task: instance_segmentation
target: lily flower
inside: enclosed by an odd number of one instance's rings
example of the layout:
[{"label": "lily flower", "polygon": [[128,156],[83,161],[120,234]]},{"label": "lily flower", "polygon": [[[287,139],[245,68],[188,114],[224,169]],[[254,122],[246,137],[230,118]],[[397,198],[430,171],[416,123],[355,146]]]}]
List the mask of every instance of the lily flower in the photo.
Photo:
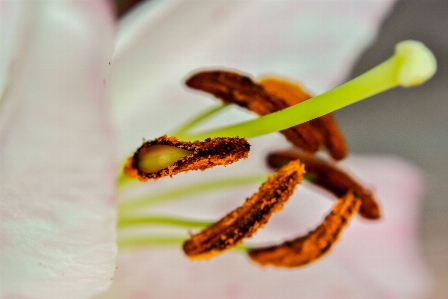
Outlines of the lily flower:
[{"label": "lily flower", "polygon": [[[150,236],[155,228],[148,224],[135,230],[130,226],[121,224],[126,197],[151,195],[153,204],[158,193],[160,206],[144,206],[142,210],[171,215],[171,220],[181,216],[198,219],[196,224],[214,220],[241,203],[267,170],[263,163],[266,151],[288,145],[281,137],[273,134],[250,140],[255,150],[247,160],[227,167],[208,170],[204,173],[190,173],[169,179],[165,178],[140,188],[134,185],[114,187],[119,162],[136,148],[136,140],[159,136],[172,131],[213,102],[192,100],[195,95],[182,90],[180,83],[192,70],[205,66],[222,66],[241,69],[257,74],[271,71],[295,78],[302,78],[310,90],[319,93],[332,87],[347,73],[359,50],[369,42],[391,2],[317,4],[298,2],[199,2],[177,1],[173,4],[151,1],[129,15],[119,24],[118,38],[114,40],[116,25],[111,7],[107,1],[69,2],[61,3],[4,3],[2,19],[8,29],[2,34],[1,97],[1,157],[0,246],[1,296],[7,298],[89,298],[108,290],[102,298],[188,297],[193,298],[327,297],[362,298],[382,297],[399,298],[417,298],[426,294],[428,287],[427,274],[418,257],[415,241],[415,215],[423,187],[419,171],[396,158],[372,157],[352,157],[340,164],[351,170],[377,194],[384,209],[384,217],[379,224],[366,223],[355,218],[338,246],[324,260],[299,270],[264,269],[253,265],[242,253],[232,252],[205,263],[188,261],[178,247],[165,248],[157,242],[143,244],[130,242],[134,236]],[[326,195],[315,195],[301,187],[281,214],[275,215],[265,230],[259,232],[253,242],[258,244],[288,238],[300,228],[306,233],[327,212]],[[221,119],[217,117],[203,127],[250,119],[250,115],[230,108]],[[178,201],[175,195],[188,189],[194,199]],[[121,251],[116,261],[116,209],[118,205],[118,242]],[[208,184],[210,175],[216,177],[221,184]],[[197,189],[181,186],[199,184]],[[155,227],[156,233],[168,233]]]}]

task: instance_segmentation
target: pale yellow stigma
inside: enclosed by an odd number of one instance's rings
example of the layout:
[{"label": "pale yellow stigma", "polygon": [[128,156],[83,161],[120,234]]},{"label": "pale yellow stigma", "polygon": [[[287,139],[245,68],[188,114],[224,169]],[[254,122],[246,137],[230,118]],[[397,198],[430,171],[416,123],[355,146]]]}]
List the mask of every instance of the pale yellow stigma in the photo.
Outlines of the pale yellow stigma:
[{"label": "pale yellow stigma", "polygon": [[412,40],[407,40],[397,44],[395,50],[396,51],[395,55],[397,63],[397,79],[399,84],[403,87],[410,87],[422,84],[431,78],[435,73],[437,69],[437,62],[433,53],[421,42]]}]

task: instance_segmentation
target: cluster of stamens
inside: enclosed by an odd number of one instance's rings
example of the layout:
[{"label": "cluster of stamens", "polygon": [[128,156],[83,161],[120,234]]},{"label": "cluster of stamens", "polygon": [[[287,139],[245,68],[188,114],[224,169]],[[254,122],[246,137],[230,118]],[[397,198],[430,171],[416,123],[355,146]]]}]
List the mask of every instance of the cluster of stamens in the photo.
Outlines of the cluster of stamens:
[{"label": "cluster of stamens", "polygon": [[[281,113],[287,117],[298,107],[309,107],[309,119],[289,126],[290,120],[276,122],[273,126],[279,130],[292,145],[292,149],[277,151],[268,155],[267,163],[275,171],[243,205],[228,213],[221,219],[193,235],[182,244],[186,255],[193,259],[209,258],[241,244],[267,223],[274,212],[280,211],[304,176],[312,183],[334,194],[337,200],[332,210],[315,230],[277,245],[247,250],[250,258],[261,265],[272,265],[280,267],[297,267],[314,261],[330,250],[351,218],[358,212],[364,218],[373,220],[380,218],[380,209],[372,193],[335,165],[333,161],[345,158],[348,152],[346,144],[333,116],[324,109],[316,116],[315,110],[318,105],[340,107],[354,101],[353,91],[347,94],[347,103],[322,105],[326,95],[313,98],[298,85],[277,79],[266,79],[257,83],[248,77],[239,73],[217,70],[197,73],[187,80],[187,86],[212,94],[227,104],[235,104],[262,116],[257,120],[273,122],[274,115]],[[195,135],[181,134],[176,137],[163,136],[144,143],[126,163],[124,173],[129,177],[145,181],[192,170],[203,170],[218,165],[226,165],[247,157],[250,147],[245,138],[258,135],[247,129],[250,124],[229,127],[227,134],[225,128],[196,135],[199,140],[204,136],[216,137],[194,142],[180,141],[194,139]],[[368,73],[329,92],[343,93],[343,86],[358,90],[361,84],[366,84],[367,96],[358,95],[358,100],[371,95],[373,89],[378,92],[400,84],[406,86],[420,84],[430,78],[435,70],[435,61],[426,49],[415,58],[415,53],[422,50],[422,44],[410,41],[397,47],[397,54],[373,70],[374,75]],[[379,74],[390,77],[393,82],[369,82]],[[331,158],[324,160],[313,155],[324,147]],[[415,67],[409,67],[413,63],[423,70],[417,73]],[[271,131],[262,128],[261,134]],[[404,78],[411,73],[410,78]]]}]

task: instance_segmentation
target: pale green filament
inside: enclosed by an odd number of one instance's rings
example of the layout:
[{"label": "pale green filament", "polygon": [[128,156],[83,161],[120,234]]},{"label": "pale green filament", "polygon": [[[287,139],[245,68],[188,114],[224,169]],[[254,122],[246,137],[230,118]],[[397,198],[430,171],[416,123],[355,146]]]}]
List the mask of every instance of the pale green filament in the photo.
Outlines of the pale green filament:
[{"label": "pale green filament", "polygon": [[189,196],[194,196],[201,193],[218,191],[220,189],[226,189],[234,187],[243,186],[254,184],[258,184],[266,180],[266,175],[260,175],[258,176],[244,176],[224,179],[224,178],[191,184],[187,186],[159,192],[156,192],[149,195],[141,196],[125,202],[120,203],[119,208],[119,213],[125,212],[128,210],[151,206],[163,203],[170,202],[185,198]]},{"label": "pale green filament", "polygon": [[[164,191],[141,197],[120,204],[118,210],[118,228],[129,228],[134,226],[147,225],[153,226],[156,225],[162,225],[178,227],[182,227],[190,229],[195,228],[205,228],[214,222],[206,221],[201,221],[179,218],[163,216],[152,216],[138,215],[141,208],[174,201],[207,192],[211,194],[220,189],[229,189],[227,188],[263,183],[266,179],[265,175],[249,176],[237,177],[226,179],[219,179],[211,181],[198,183],[187,186]],[[188,237],[158,236],[139,236],[135,237],[118,237],[118,245],[120,249],[128,249],[146,247],[180,247]],[[242,245],[234,248],[234,250],[247,252],[249,248]]]},{"label": "pale green filament", "polygon": [[118,220],[118,227],[126,227],[140,225],[148,225],[146,224],[155,225],[164,225],[181,227],[192,228],[203,228],[212,224],[214,222],[208,221],[200,221],[184,219],[167,216],[120,216]]},{"label": "pale green filament", "polygon": [[[142,237],[138,237],[118,238],[117,243],[120,250],[132,249],[136,248],[157,247],[172,247],[177,248],[181,247],[188,237],[184,236],[144,236]],[[240,251],[246,253],[250,250],[250,247],[243,245],[239,245],[231,249],[234,251]]]},{"label": "pale green filament", "polygon": [[395,55],[364,74],[332,90],[296,105],[280,111],[266,115],[254,120],[223,128],[192,135],[182,133],[178,138],[184,140],[201,140],[214,137],[241,137],[250,138],[286,129],[329,113],[379,93],[398,86],[408,87],[422,84],[433,76],[437,68],[435,57],[430,50],[421,43],[416,41],[405,41],[397,44]]},{"label": "pale green filament", "polygon": [[119,249],[129,249],[143,247],[180,247],[187,238],[186,236],[145,236],[141,237],[136,237],[118,238],[117,243]]},{"label": "pale green filament", "polygon": [[156,172],[162,169],[166,168],[176,162],[180,159],[192,153],[192,152],[178,148],[173,146],[165,145],[152,145],[140,153],[138,159],[138,169],[143,172],[147,173],[151,173]]},{"label": "pale green filament", "polygon": [[138,181],[133,178],[128,177],[122,170],[122,167],[120,170],[120,174],[118,178],[116,183],[119,190],[121,190],[128,186],[132,185],[133,184],[139,183]]},{"label": "pale green filament", "polygon": [[207,110],[200,114],[195,117],[185,124],[175,132],[171,135],[175,136],[178,136],[184,133],[191,128],[192,128],[202,122],[221,111],[225,108],[229,106],[228,104],[224,104],[216,107],[214,107],[209,110]]}]

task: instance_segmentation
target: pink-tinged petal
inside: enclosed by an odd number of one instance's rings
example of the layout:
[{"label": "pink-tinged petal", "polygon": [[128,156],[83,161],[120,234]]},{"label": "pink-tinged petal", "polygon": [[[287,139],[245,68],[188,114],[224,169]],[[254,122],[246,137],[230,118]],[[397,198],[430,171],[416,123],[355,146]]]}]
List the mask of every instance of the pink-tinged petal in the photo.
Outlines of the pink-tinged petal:
[{"label": "pink-tinged petal", "polygon": [[[383,209],[383,219],[379,221],[362,221],[358,216],[350,224],[332,251],[317,262],[302,268],[285,270],[269,267],[263,268],[254,264],[242,253],[228,253],[205,262],[188,260],[179,249],[149,249],[144,251],[124,252],[119,254],[117,271],[112,288],[100,298],[217,298],[345,298],[424,298],[428,293],[430,285],[427,272],[419,256],[416,240],[418,204],[422,195],[423,184],[420,172],[414,167],[395,158],[374,156],[351,157],[343,165],[359,175],[360,179],[376,193]],[[323,218],[334,202],[327,194],[316,194],[316,189],[306,185],[298,188],[295,195],[264,229],[259,231],[252,242],[261,243],[290,238],[300,232],[306,232],[311,229]],[[210,195],[190,201],[179,209],[179,205],[168,208],[172,213],[197,214],[197,210],[207,204],[212,214],[224,203],[211,200]],[[245,197],[241,194],[239,205]],[[202,214],[204,218],[210,215]]]},{"label": "pink-tinged petal", "polygon": [[418,223],[421,200],[424,195],[424,181],[420,170],[404,161],[394,157],[354,157],[348,166],[353,165],[353,171],[374,191],[382,206],[382,217],[378,223],[364,221],[360,218],[355,219],[355,223],[352,230],[348,230],[345,238],[347,244],[356,244],[356,249],[365,254],[350,254],[350,246],[341,247],[335,254],[340,257],[344,256],[347,267],[358,273],[359,279],[369,279],[373,285],[384,290],[384,298],[390,298],[395,293],[397,298],[423,298],[428,294],[431,284],[430,276],[420,256],[420,249],[417,242],[419,230]]},{"label": "pink-tinged petal", "polygon": [[[136,146],[136,140],[158,136],[172,129],[198,111],[213,103],[206,95],[186,90],[183,83],[187,76],[200,68],[225,68],[238,69],[254,76],[276,74],[300,81],[312,92],[320,93],[343,81],[361,50],[372,40],[383,17],[394,1],[165,1],[150,1],[126,16],[121,22],[117,46],[112,65],[114,69],[110,93],[113,105],[113,111],[118,124],[123,156],[127,154]],[[234,122],[243,119],[240,114],[234,113],[229,116]]]},{"label": "pink-tinged petal", "polygon": [[14,48],[20,51],[9,56],[14,66],[9,74],[7,87],[2,95],[2,103],[15,109],[1,109],[1,143],[0,260],[1,298],[87,298],[107,289],[114,274],[116,254],[114,180],[116,165],[104,95],[110,58],[113,50],[114,28],[113,11],[107,1],[29,1],[22,5],[17,16],[21,18],[16,37],[20,44]]}]

